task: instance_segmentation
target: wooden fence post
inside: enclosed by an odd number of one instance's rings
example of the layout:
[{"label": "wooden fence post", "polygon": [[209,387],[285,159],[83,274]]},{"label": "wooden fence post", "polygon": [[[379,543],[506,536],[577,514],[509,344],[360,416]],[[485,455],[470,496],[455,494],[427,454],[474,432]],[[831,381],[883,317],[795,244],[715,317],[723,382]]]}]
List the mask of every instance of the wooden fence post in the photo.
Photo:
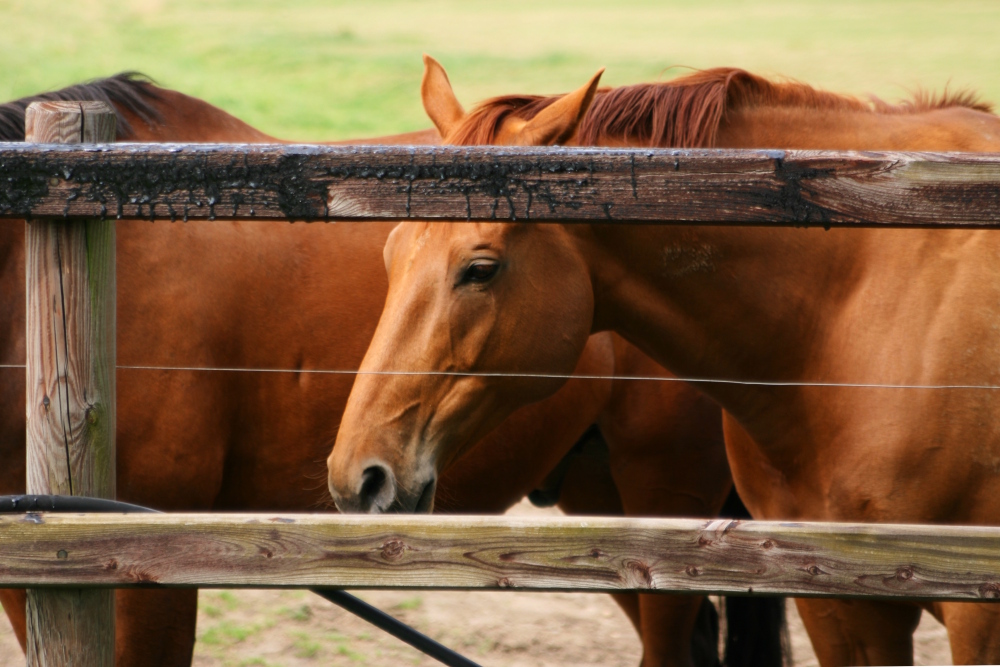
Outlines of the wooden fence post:
[{"label": "wooden fence post", "polygon": [[[34,219],[26,224],[27,354],[27,492],[34,494],[60,494],[114,499],[115,495],[115,221],[72,222],[55,219]],[[29,589],[27,596],[27,665],[40,666],[114,667],[114,589]],[[38,143],[107,143],[116,140],[116,118],[113,110],[103,102],[43,102],[30,104],[26,117],[26,141]],[[53,566],[68,555],[63,549],[52,554]]]}]

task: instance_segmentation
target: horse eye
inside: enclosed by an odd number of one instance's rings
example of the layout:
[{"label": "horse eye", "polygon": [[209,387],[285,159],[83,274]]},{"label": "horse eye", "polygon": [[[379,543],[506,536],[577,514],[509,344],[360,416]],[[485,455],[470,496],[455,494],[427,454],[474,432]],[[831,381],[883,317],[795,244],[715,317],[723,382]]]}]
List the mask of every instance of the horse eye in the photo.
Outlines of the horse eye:
[{"label": "horse eye", "polygon": [[461,283],[485,283],[495,276],[499,268],[499,262],[481,260],[472,263],[466,269],[462,277]]}]

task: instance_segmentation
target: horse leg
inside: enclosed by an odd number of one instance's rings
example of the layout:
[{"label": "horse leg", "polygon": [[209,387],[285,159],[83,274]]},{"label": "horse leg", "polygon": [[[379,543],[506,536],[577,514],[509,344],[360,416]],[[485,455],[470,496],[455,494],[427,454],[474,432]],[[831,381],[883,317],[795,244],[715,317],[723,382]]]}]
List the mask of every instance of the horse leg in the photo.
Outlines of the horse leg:
[{"label": "horse leg", "polygon": [[[0,462],[0,495],[24,494],[26,477],[25,384],[24,369],[0,369]],[[24,589],[0,589],[0,601],[23,651],[26,646],[26,594]],[[0,363],[5,362],[0,354]]]},{"label": "horse leg", "polygon": [[0,589],[0,603],[10,622],[16,637],[23,651],[26,651],[26,591],[23,589]]},{"label": "horse leg", "polygon": [[[643,667],[653,667],[670,665],[707,667],[718,665],[717,630],[713,633],[710,623],[698,624],[700,611],[710,616],[712,610],[701,608],[708,601],[699,596],[648,594],[615,595],[615,599],[636,626],[643,643]],[[559,506],[569,514],[602,514],[621,515],[624,511],[622,499],[634,495],[616,485],[611,473],[611,462],[606,444],[598,431],[590,431],[589,439],[576,449],[577,453],[572,459],[561,486]],[[631,515],[656,515],[655,511],[632,514],[638,503],[633,498]],[[696,625],[703,632],[695,634]]]},{"label": "horse leg", "polygon": [[[23,369],[0,369],[0,462],[0,496],[25,493],[26,468],[25,395],[25,382]],[[26,592],[22,589],[0,589],[0,601],[23,650],[26,646]]]},{"label": "horse leg", "polygon": [[919,622],[921,610],[919,606],[910,603],[878,602],[862,600],[810,599],[798,598],[796,603],[820,664],[824,667],[855,665],[913,665],[913,648],[912,635]]},{"label": "horse leg", "polygon": [[[118,416],[117,482],[119,499],[163,511],[202,511],[212,509],[222,483],[229,429],[224,416],[234,414],[234,406],[226,402],[240,393],[227,384],[231,378],[175,372],[125,371],[118,372]],[[116,667],[148,666],[177,667],[190,665],[193,654],[197,605],[197,589],[181,590],[119,590],[116,595]]]},{"label": "horse leg", "polygon": [[[717,624],[713,630],[708,623],[699,623],[699,613],[711,613],[702,606],[710,603],[705,597],[693,595],[639,594],[638,598],[640,622],[639,629],[643,644],[643,654],[642,667],[689,666],[707,667],[719,665]],[[642,511],[635,508],[645,506],[634,498],[635,494],[620,487],[622,499],[629,498],[625,505],[627,516],[663,516],[660,510]],[[696,633],[696,627],[702,632]],[[616,476],[621,481],[623,476]]]},{"label": "horse leg", "polygon": [[178,590],[119,590],[116,595],[116,633],[119,639],[116,643],[116,665],[120,667],[155,664],[159,667],[186,667],[191,664],[195,640],[195,629],[197,610],[197,589],[182,589]]},{"label": "horse leg", "polygon": [[[160,667],[188,667],[191,663],[193,654],[197,608],[197,589],[151,591],[121,590],[116,593],[116,665],[123,667],[134,665],[156,665]],[[0,603],[7,614],[22,649],[26,649],[26,591],[22,589],[0,589]]]},{"label": "horse leg", "polygon": [[[608,466],[607,447],[597,430],[589,430],[566,458],[566,468],[559,481],[557,505],[565,514],[623,516],[622,503]],[[612,597],[632,623],[638,635],[642,637],[639,596],[633,593],[612,593]]]},{"label": "horse leg", "polygon": [[995,603],[945,602],[935,604],[935,614],[943,623],[947,629],[951,648],[953,663],[957,665],[966,664],[1000,664],[1000,606]]},{"label": "horse leg", "polygon": [[[612,399],[599,424],[608,444],[611,470],[626,516],[689,516],[716,517],[732,487],[722,434],[721,413],[717,405],[689,386],[680,382],[617,381]],[[704,597],[690,595],[658,595],[639,595],[645,665],[694,665],[695,654],[690,641]],[[616,375],[652,377],[669,375],[657,364],[633,347],[618,339],[616,343]],[[717,651],[713,645],[709,656],[700,651],[699,662],[718,663]]]}]

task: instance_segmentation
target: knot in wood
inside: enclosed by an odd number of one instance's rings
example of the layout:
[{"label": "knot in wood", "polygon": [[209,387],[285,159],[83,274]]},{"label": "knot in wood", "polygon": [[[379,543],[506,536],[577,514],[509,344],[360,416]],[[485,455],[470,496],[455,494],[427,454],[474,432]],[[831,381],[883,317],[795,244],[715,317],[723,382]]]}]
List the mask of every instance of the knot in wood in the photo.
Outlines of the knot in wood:
[{"label": "knot in wood", "polygon": [[105,565],[105,569],[110,571],[114,571],[118,569],[118,563],[116,559],[110,559]]},{"label": "knot in wood", "polygon": [[1000,585],[993,583],[988,583],[980,586],[978,590],[980,597],[988,599],[996,599],[1000,598]]},{"label": "knot in wood", "polygon": [[698,547],[704,547],[708,546],[712,544],[712,540],[709,539],[704,536],[699,536],[698,541]]},{"label": "knot in wood", "polygon": [[66,550],[61,549],[57,552],[56,556],[58,560],[59,559],[63,560],[67,558],[68,554]]},{"label": "knot in wood", "polygon": [[497,580],[497,586],[500,588],[513,588],[513,583],[507,577],[503,577]]},{"label": "knot in wood", "polygon": [[696,566],[690,565],[685,568],[685,571],[689,576],[696,577],[700,575],[700,572]]},{"label": "knot in wood", "polygon": [[902,566],[897,569],[896,573],[896,577],[898,580],[905,581],[909,580],[913,577],[914,573],[912,566]]},{"label": "knot in wood", "polygon": [[807,568],[807,572],[813,576],[817,576],[825,573],[818,567],[819,566],[814,565]]},{"label": "knot in wood", "polygon": [[590,553],[590,556],[595,559],[598,559],[607,555],[603,551],[597,548],[593,548]]},{"label": "knot in wood", "polygon": [[393,560],[397,560],[402,557],[407,549],[405,542],[397,539],[393,539],[384,543],[381,548],[381,555],[383,559],[391,561]]},{"label": "knot in wood", "polygon": [[762,548],[766,550],[772,549],[775,546],[773,541],[769,539],[764,541],[761,545]]},{"label": "knot in wood", "polygon": [[643,588],[650,588],[652,585],[652,579],[649,567],[644,563],[637,560],[630,559],[623,562],[626,583],[632,587]]}]

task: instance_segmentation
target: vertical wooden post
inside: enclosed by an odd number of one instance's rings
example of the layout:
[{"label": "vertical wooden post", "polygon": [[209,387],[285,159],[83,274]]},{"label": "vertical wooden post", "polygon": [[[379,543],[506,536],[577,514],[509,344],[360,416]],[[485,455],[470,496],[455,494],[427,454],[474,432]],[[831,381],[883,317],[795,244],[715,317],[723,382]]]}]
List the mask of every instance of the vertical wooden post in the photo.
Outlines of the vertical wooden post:
[{"label": "vertical wooden post", "polygon": [[[72,222],[55,219],[30,220],[26,225],[27,351],[27,492],[34,494],[55,494],[115,498],[115,221]],[[31,589],[27,595],[27,664],[31,667],[114,667],[114,591],[110,589]],[[114,142],[115,138],[115,114],[107,104],[92,102],[41,102],[28,106],[26,120],[26,141],[40,143]],[[72,555],[73,545],[51,554],[53,566]]]}]

